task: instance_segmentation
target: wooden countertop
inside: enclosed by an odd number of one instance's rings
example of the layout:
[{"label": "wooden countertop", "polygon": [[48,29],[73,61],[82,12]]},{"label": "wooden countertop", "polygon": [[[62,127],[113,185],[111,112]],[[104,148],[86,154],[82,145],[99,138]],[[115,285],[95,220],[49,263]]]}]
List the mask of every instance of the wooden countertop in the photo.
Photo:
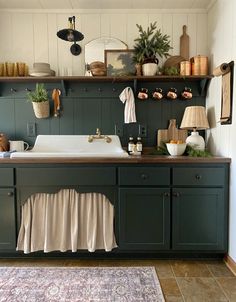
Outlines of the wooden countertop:
[{"label": "wooden countertop", "polygon": [[9,164],[14,164],[12,165],[19,164],[135,164],[142,163],[146,164],[151,163],[156,164],[178,164],[178,163],[182,164],[209,163],[231,163],[231,159],[224,157],[201,157],[179,156],[168,156],[160,155],[162,156],[152,155],[144,155],[140,156],[130,156],[126,158],[89,157],[73,158],[69,157],[61,158],[0,158],[0,165]]}]

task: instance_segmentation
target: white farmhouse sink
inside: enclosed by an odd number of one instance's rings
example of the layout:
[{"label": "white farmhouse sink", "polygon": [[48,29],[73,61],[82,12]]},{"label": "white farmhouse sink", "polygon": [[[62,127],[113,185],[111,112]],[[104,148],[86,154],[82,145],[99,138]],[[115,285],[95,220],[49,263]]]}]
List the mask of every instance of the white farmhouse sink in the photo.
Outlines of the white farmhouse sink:
[{"label": "white farmhouse sink", "polygon": [[108,143],[105,139],[95,139],[91,142],[88,142],[88,135],[39,135],[36,139],[34,147],[30,151],[20,152],[15,152],[11,154],[11,158],[53,157],[129,157],[128,153],[123,150],[120,141],[119,137],[115,135],[109,135],[112,141]]}]

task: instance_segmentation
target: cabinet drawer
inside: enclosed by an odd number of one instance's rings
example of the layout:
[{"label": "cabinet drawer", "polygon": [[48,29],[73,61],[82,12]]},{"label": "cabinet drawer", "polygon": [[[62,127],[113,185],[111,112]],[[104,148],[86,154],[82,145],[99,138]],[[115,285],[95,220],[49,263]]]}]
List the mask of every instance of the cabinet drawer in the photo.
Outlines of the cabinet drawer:
[{"label": "cabinet drawer", "polygon": [[225,177],[225,170],[222,166],[222,168],[174,168],[173,171],[173,185],[194,185],[199,186],[197,185],[206,186],[222,186],[224,185]]},{"label": "cabinet drawer", "polygon": [[170,170],[169,168],[147,167],[122,167],[124,168],[119,168],[119,185],[169,185],[170,183]]},{"label": "cabinet drawer", "polygon": [[10,186],[14,185],[14,177],[13,168],[1,168],[0,171],[0,186]]},{"label": "cabinet drawer", "polygon": [[16,173],[16,177],[17,185],[33,186],[34,185],[57,185],[61,186],[68,185],[116,185],[116,177],[115,168],[106,167],[102,168],[83,167],[79,168],[21,168],[17,169]]}]

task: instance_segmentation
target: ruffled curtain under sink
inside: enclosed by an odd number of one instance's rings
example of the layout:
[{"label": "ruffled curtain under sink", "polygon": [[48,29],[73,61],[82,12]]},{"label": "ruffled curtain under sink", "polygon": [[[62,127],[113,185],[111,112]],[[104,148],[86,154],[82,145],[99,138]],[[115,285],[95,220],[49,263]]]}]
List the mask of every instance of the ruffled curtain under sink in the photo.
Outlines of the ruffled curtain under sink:
[{"label": "ruffled curtain under sink", "polygon": [[22,250],[26,253],[41,251],[48,252],[55,251],[59,251],[63,252],[68,251],[76,252],[77,250],[84,249],[93,252],[98,249],[103,249],[108,252],[117,246],[114,233],[114,207],[106,197],[106,196],[100,193],[78,193],[72,189],[64,189],[55,194],[41,193],[37,193],[29,197],[22,207],[21,225],[18,237],[17,250]]}]

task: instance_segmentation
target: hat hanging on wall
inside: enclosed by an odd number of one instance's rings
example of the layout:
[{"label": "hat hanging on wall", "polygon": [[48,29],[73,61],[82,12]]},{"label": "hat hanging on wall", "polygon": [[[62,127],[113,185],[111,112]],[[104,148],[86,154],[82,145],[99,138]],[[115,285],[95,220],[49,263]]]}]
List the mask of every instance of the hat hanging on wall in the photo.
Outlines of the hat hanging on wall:
[{"label": "hat hanging on wall", "polygon": [[65,29],[63,29],[57,32],[57,36],[64,41],[73,42],[72,46],[70,48],[71,53],[74,55],[79,55],[81,52],[81,47],[76,42],[84,39],[84,35],[80,32],[76,30],[75,29],[75,16],[73,16],[68,18],[69,24],[69,28]]}]

